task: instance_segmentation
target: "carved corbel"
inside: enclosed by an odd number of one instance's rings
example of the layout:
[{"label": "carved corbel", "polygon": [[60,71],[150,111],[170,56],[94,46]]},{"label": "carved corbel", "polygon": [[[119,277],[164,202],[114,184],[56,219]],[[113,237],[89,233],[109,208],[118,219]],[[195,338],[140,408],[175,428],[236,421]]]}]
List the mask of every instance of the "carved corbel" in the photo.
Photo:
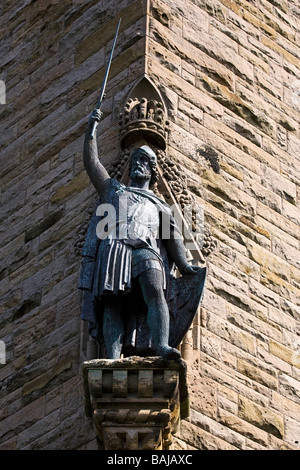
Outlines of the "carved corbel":
[{"label": "carved corbel", "polygon": [[92,418],[100,449],[105,450],[167,450],[172,448],[172,439],[179,427],[181,418],[188,418],[189,408],[186,378],[186,366],[184,361],[166,361],[159,357],[131,357],[125,359],[115,360],[100,359],[83,362],[83,376],[85,395],[86,415]]}]

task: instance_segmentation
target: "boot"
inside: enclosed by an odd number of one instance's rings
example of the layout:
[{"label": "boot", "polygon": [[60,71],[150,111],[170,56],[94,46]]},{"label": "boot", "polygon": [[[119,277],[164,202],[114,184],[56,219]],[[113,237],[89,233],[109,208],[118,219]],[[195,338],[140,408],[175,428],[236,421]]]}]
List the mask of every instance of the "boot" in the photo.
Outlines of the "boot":
[{"label": "boot", "polygon": [[157,349],[156,351],[158,355],[163,357],[164,359],[171,360],[175,360],[180,359],[181,355],[180,351],[175,348],[173,348],[169,346],[162,346],[158,348]]}]

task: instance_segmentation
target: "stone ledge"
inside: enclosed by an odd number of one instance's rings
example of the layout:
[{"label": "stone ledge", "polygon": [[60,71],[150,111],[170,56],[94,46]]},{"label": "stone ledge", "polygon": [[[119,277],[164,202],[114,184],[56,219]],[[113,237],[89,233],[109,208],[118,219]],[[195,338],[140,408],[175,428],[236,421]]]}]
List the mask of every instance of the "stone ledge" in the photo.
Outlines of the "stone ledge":
[{"label": "stone ledge", "polygon": [[133,450],[137,449],[150,450],[169,449],[172,444],[172,436],[178,430],[180,419],[188,418],[189,410],[186,363],[182,360],[176,361],[170,361],[157,357],[143,357],[134,356],[119,360],[99,359],[87,361],[82,364],[86,416],[92,417],[99,443],[99,449],[108,450]]}]

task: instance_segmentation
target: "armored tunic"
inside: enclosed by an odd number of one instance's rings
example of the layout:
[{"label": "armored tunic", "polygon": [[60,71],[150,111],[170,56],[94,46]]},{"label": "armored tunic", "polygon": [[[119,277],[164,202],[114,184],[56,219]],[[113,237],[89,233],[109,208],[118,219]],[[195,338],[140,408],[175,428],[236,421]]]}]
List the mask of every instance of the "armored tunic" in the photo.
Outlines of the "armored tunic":
[{"label": "armored tunic", "polygon": [[[112,178],[101,202],[106,207],[114,209],[108,218],[104,229],[103,225],[96,231],[100,242],[95,265],[94,280],[92,290],[95,297],[110,293],[115,295],[131,292],[132,280],[146,270],[152,268],[160,270],[163,274],[164,283],[163,287],[166,288],[166,279],[163,259],[161,237],[161,223],[162,201],[157,198],[151,190],[145,191],[133,188],[128,188]],[[171,213],[169,210],[169,220],[172,226],[174,225]],[[163,212],[165,213],[167,209],[164,205]]]},{"label": "armored tunic", "polygon": [[[197,276],[174,278],[174,256],[177,251],[176,265],[180,268],[178,252],[175,246],[181,234],[168,205],[151,191],[127,187],[112,178],[100,203],[112,204],[117,217],[109,223],[105,234],[99,231],[99,217],[95,211],[90,222],[82,253],[82,267],[78,287],[83,290],[83,301],[81,318],[89,323],[89,332],[101,345],[102,337],[102,315],[108,294],[126,294],[131,292],[133,279],[146,270],[152,268],[159,269],[163,274],[165,293],[170,311],[171,328],[170,345],[176,347],[190,326],[203,291],[206,269],[199,268]],[[124,302],[124,307],[129,306],[126,331],[123,348],[123,354],[151,354],[151,337],[144,314],[138,313],[140,305],[137,298],[133,303]],[[168,241],[174,240],[172,257],[166,247]],[[170,228],[163,233],[162,225],[165,229]]]}]

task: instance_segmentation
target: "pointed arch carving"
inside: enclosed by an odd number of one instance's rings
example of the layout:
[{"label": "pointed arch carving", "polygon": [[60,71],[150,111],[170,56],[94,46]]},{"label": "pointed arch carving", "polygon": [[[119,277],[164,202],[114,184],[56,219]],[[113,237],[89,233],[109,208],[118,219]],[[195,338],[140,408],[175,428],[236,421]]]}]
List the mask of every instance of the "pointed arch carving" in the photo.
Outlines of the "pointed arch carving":
[{"label": "pointed arch carving", "polygon": [[169,123],[167,115],[167,110],[163,98],[154,84],[147,76],[143,76],[134,86],[131,90],[126,99],[123,111],[120,115],[119,123],[120,129],[120,145],[123,150],[134,142],[143,140],[149,144],[152,144],[163,150],[166,149],[169,129]]}]

